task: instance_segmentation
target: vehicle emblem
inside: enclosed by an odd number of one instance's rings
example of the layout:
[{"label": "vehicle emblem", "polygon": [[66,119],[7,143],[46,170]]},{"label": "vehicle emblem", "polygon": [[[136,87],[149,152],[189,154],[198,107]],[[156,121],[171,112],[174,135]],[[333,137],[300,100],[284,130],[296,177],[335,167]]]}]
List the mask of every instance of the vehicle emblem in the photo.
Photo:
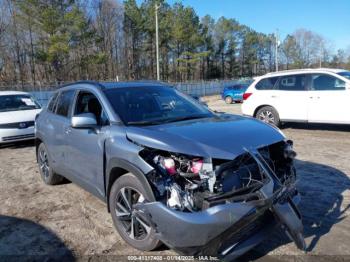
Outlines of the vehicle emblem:
[{"label": "vehicle emblem", "polygon": [[19,128],[26,128],[26,123],[19,123]]}]

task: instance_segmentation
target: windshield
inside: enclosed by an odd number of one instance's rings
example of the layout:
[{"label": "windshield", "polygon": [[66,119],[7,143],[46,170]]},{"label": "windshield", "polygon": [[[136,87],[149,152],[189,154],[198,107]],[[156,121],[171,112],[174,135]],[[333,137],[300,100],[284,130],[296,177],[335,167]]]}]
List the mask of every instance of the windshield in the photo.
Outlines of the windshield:
[{"label": "windshield", "polygon": [[27,110],[40,109],[40,106],[31,96],[27,95],[2,95],[4,96],[0,96],[0,112],[16,111],[23,110]]},{"label": "windshield", "polygon": [[163,86],[157,87],[149,86],[145,87],[110,88],[103,91],[105,93],[112,106],[115,111],[126,125],[152,125],[173,122],[190,119],[210,117],[215,115],[210,110],[193,99],[183,94],[172,88]]},{"label": "windshield", "polygon": [[345,78],[350,79],[350,71],[346,71],[338,73],[338,75],[345,77]]}]

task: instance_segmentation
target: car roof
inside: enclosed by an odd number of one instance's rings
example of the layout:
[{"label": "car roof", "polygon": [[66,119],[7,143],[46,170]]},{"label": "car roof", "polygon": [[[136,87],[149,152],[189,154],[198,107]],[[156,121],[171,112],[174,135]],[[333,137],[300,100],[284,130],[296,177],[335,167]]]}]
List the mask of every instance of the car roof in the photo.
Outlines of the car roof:
[{"label": "car roof", "polygon": [[0,96],[11,95],[30,95],[29,93],[20,91],[0,91]]},{"label": "car roof", "polygon": [[144,80],[142,81],[133,81],[115,82],[111,82],[91,81],[82,81],[74,82],[63,86],[60,88],[65,88],[76,87],[76,85],[82,84],[86,84],[92,86],[103,89],[124,88],[140,87],[159,86],[165,86],[172,87],[168,84],[160,81]]},{"label": "car roof", "polygon": [[316,69],[310,68],[306,68],[308,69],[300,69],[286,70],[275,72],[268,73],[260,77],[280,76],[298,73],[338,73],[348,71],[343,69],[324,68],[314,68]]}]

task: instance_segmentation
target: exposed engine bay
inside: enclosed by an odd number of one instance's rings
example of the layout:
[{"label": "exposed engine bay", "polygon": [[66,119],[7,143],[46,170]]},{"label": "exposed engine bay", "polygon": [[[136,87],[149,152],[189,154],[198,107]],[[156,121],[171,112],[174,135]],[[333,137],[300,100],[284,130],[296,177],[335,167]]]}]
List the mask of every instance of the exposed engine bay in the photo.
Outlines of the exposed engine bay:
[{"label": "exposed engine bay", "polygon": [[[163,151],[147,147],[139,153],[143,159],[155,169],[147,175],[147,177],[155,194],[157,201],[164,203],[166,206],[172,209],[185,212],[192,212],[201,211],[216,205],[223,204],[230,202],[244,202],[258,200],[262,197],[259,189],[268,182],[269,178],[266,174],[266,171],[248,151],[239,156],[233,160],[212,159],[208,159],[195,156],[191,156]],[[271,145],[259,148],[258,151],[264,161],[277,177],[281,184],[289,188],[294,186],[296,178],[296,174],[293,162],[296,154],[293,150],[293,142],[289,140],[279,142]]]}]

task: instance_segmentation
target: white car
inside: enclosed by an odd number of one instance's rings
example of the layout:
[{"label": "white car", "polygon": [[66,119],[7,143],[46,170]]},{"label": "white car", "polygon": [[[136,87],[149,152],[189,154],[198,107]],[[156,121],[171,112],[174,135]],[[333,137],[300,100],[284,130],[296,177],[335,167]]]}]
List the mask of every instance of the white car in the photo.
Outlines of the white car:
[{"label": "white car", "polygon": [[38,103],[29,93],[13,91],[0,91],[0,144],[12,142],[25,140],[34,139],[34,130],[35,118],[37,114],[41,111],[41,107]]},{"label": "white car", "polygon": [[350,71],[338,69],[303,69],[299,70],[290,70],[272,73],[257,78],[247,89],[243,97],[242,114],[254,117],[268,123],[279,126],[281,122],[301,122],[320,123],[343,124],[350,124]]}]

